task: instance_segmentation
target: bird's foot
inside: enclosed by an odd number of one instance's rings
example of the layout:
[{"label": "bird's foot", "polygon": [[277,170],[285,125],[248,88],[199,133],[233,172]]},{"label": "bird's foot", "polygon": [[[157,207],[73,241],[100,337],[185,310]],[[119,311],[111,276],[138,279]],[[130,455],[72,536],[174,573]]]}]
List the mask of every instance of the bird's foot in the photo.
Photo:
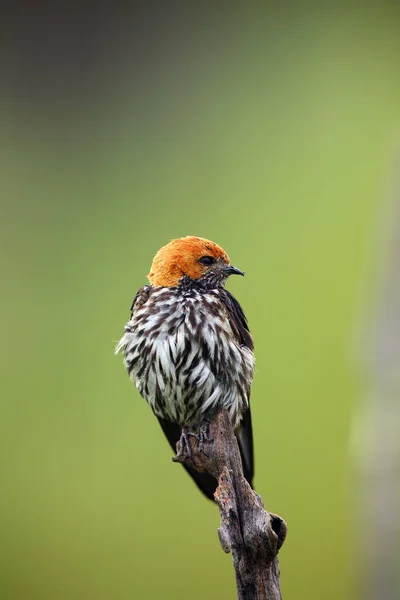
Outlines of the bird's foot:
[{"label": "bird's foot", "polygon": [[204,447],[207,443],[211,443],[212,439],[210,435],[210,431],[211,421],[204,419],[201,426],[199,436],[199,449],[202,454],[207,458],[209,458],[208,454],[205,452]]},{"label": "bird's foot", "polygon": [[209,432],[210,428],[210,424],[211,422],[207,420],[203,420],[203,421],[199,430],[199,433],[195,433],[187,430],[186,435],[196,439],[198,443],[198,449],[200,453],[207,458],[209,457],[205,451],[205,447],[206,443],[211,441]]},{"label": "bird's foot", "polygon": [[188,427],[183,427],[180,439],[177,446],[177,456],[172,460],[180,462],[190,459],[193,465],[196,465],[192,444],[193,437],[197,442],[197,446],[198,452],[202,454],[205,458],[209,458],[204,449],[205,444],[210,441],[209,430],[210,423],[207,421],[203,421],[199,433],[191,432]]},{"label": "bird's foot", "polygon": [[191,460],[194,465],[195,463],[190,438],[192,437],[197,438],[196,434],[193,433],[189,431],[187,427],[184,427],[182,430],[181,437],[180,442],[181,440],[181,450],[180,452],[185,454]]}]

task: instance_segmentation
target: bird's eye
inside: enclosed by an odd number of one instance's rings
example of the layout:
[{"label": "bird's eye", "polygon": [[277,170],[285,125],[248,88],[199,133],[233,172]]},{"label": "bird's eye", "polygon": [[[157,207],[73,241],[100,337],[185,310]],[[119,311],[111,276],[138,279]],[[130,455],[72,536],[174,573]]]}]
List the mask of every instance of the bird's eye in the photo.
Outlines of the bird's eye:
[{"label": "bird's eye", "polygon": [[215,263],[215,259],[213,257],[209,256],[204,256],[198,260],[202,265],[209,266]]}]

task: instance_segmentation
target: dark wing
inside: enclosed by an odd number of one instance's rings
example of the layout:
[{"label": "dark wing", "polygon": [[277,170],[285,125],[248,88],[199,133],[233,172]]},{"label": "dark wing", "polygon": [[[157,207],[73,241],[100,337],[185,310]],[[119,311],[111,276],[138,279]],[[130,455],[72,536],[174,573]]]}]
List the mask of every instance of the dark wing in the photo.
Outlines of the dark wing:
[{"label": "dark wing", "polygon": [[249,484],[253,487],[254,467],[254,460],[253,439],[251,415],[250,405],[249,408],[244,412],[241,423],[236,431],[236,435],[242,460],[244,475]]},{"label": "dark wing", "polygon": [[[206,472],[199,472],[183,464],[184,467],[200,489],[209,499],[214,500],[214,493],[218,485],[216,479]],[[158,417],[157,417],[162,428],[174,452],[176,453],[176,445],[181,436],[181,430],[180,426],[176,424]]]},{"label": "dark wing", "polygon": [[255,349],[253,339],[250,333],[246,317],[239,303],[226,289],[221,289],[219,296],[227,311],[230,324],[239,344],[245,346],[251,350]]},{"label": "dark wing", "polygon": [[[246,317],[239,303],[227,290],[223,289],[220,293],[220,297],[225,306],[230,324],[239,344],[253,350],[254,346],[253,339],[250,333]],[[241,423],[236,432],[239,448],[241,454],[244,474],[251,486],[254,475],[254,462],[253,439],[250,405],[243,415]]]}]

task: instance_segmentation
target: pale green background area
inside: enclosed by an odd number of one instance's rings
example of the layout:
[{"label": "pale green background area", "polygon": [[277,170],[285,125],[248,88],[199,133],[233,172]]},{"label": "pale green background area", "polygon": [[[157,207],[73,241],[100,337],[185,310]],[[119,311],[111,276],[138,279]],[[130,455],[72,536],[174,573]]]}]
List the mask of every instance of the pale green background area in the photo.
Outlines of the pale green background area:
[{"label": "pale green background area", "polygon": [[152,413],[131,384],[113,350],[128,317],[131,299],[146,279],[154,252],[171,238],[191,234],[208,237],[226,248],[234,265],[246,271],[246,277],[229,280],[228,287],[245,309],[256,343],[257,370],[252,395],[256,458],[256,487],[271,510],[285,517],[290,531],[280,558],[284,598],[349,599],[356,597],[356,527],[351,523],[357,511],[349,454],[351,413],[363,390],[354,355],[355,329],[371,302],[389,184],[391,162],[398,138],[400,89],[399,22],[393,10],[377,3],[357,12],[338,8],[260,19],[246,15],[227,24],[220,44],[218,31],[201,30],[194,35],[192,56],[164,63],[156,77],[145,71],[137,89],[129,76],[129,61],[110,66],[106,99],[94,91],[86,106],[67,111],[64,123],[44,110],[34,118],[14,108],[12,95],[4,103],[1,169],[2,193],[1,245],[3,266],[1,363],[4,374],[2,430],[1,597],[5,600],[97,600],[234,598],[234,581],[230,557],[223,554],[217,540],[218,510],[201,496],[181,467],[170,462],[171,451]]}]

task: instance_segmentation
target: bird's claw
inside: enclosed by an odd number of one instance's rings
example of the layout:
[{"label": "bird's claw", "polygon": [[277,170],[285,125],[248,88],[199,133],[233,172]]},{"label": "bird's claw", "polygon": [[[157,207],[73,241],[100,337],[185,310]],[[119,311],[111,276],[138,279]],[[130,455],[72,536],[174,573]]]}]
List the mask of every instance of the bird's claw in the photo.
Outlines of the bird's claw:
[{"label": "bird's claw", "polygon": [[200,429],[199,433],[189,432],[191,431],[186,431],[186,436],[195,438],[198,443],[198,449],[200,453],[207,458],[209,458],[204,448],[207,442],[211,441],[210,440],[209,430],[210,422],[204,420]]},{"label": "bird's claw", "polygon": [[190,441],[190,437],[196,437],[196,435],[190,432],[185,428],[181,432],[180,444],[181,442],[179,453],[180,456],[185,456],[186,458],[190,458],[191,462],[195,465],[195,461],[193,455],[193,453]]},{"label": "bird's claw", "polygon": [[205,458],[209,458],[204,448],[205,444],[210,441],[209,430],[210,422],[204,421],[198,434],[191,431],[186,427],[183,427],[178,448],[177,458],[182,459],[189,459],[194,465],[196,465],[191,442],[191,438],[196,439],[198,444],[198,450]]}]

